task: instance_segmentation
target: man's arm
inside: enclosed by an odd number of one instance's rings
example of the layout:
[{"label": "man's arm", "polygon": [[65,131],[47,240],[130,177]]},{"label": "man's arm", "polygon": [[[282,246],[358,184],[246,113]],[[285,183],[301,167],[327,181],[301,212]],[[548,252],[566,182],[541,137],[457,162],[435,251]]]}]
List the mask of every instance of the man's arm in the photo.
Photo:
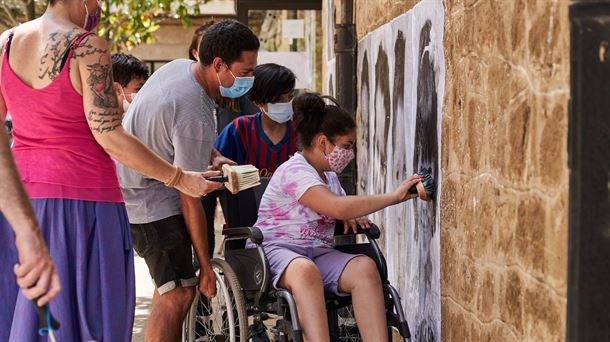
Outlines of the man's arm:
[{"label": "man's arm", "polygon": [[[188,232],[200,267],[199,286],[200,291],[207,297],[210,298],[216,294],[215,279],[208,252],[209,247],[207,230],[208,228],[204,210],[200,198],[194,198],[180,193],[180,198],[183,215],[185,220]],[[209,177],[213,175],[218,175],[217,171],[216,172],[204,173],[205,177]]]},{"label": "man's arm", "polygon": [[19,255],[20,265],[15,265],[15,271],[17,278],[17,282],[22,289],[25,296],[30,299],[39,298],[37,303],[41,306],[46,304],[59,293],[61,287],[58,276],[41,234],[32,208],[28,198],[21,184],[19,175],[13,161],[7,134],[2,117],[6,114],[6,108],[3,97],[0,95],[0,148],[0,210],[11,225],[15,233],[16,244]]},{"label": "man's arm", "polygon": [[127,167],[145,175],[160,181],[166,183],[176,175],[181,175],[174,187],[180,191],[192,196],[201,196],[217,188],[216,184],[206,181],[198,172],[180,171],[152,151],[135,137],[124,131],[121,124],[122,114],[119,110],[117,97],[113,85],[111,58],[107,42],[102,38],[95,36],[88,36],[75,51],[78,57],[83,96],[85,115],[93,136],[102,148],[114,159]]}]

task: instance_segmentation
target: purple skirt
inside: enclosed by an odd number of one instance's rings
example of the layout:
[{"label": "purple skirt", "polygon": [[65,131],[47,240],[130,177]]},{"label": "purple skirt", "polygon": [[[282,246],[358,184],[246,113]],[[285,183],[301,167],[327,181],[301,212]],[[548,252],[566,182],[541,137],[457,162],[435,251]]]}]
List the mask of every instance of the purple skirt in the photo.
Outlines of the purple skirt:
[{"label": "purple skirt", "polygon": [[[135,284],[132,245],[129,222],[124,204],[60,199],[33,199],[32,203],[43,233],[61,280],[62,291],[50,304],[51,311],[62,327],[55,333],[58,341],[131,341],[135,304]],[[38,336],[38,318],[33,304],[20,293],[13,271],[13,266],[18,260],[12,229],[0,213],[0,341],[48,341],[48,337]]]}]

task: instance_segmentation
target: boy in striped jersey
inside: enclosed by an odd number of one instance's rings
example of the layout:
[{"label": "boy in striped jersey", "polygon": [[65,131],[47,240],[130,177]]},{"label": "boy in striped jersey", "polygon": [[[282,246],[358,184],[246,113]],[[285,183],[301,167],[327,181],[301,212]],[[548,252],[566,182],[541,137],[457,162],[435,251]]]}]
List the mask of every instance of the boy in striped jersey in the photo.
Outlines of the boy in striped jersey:
[{"label": "boy in striped jersey", "polygon": [[258,65],[254,71],[255,80],[252,88],[249,93],[250,99],[260,108],[260,112],[252,115],[238,117],[222,131],[215,142],[215,148],[224,156],[234,161],[238,164],[251,164],[259,168],[261,177],[270,177],[281,164],[289,159],[297,151],[296,140],[296,133],[292,121],[292,99],[295,86],[295,74],[287,68],[273,63]]}]

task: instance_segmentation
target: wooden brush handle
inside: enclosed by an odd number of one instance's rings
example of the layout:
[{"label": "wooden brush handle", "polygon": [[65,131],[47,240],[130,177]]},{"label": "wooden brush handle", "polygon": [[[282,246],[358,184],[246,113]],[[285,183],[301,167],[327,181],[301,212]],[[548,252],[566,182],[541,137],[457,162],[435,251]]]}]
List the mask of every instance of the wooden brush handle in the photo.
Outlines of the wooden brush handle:
[{"label": "wooden brush handle", "polygon": [[425,201],[430,201],[431,199],[425,189],[423,182],[420,181],[409,189],[409,193],[414,194],[418,194],[419,198]]},{"label": "wooden brush handle", "polygon": [[422,181],[416,184],[416,186],[417,192],[419,196],[419,198],[425,201],[430,201],[431,199],[428,194]]}]

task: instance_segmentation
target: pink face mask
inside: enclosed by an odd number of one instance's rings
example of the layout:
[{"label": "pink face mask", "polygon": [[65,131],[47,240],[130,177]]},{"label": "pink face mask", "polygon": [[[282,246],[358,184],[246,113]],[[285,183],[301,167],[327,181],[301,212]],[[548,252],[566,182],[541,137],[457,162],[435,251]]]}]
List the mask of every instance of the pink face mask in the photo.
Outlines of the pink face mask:
[{"label": "pink face mask", "polygon": [[98,5],[96,11],[91,15],[88,10],[86,0],[84,2],[86,14],[86,16],[84,28],[86,31],[91,31],[97,27],[101,20],[101,4],[100,0],[97,1]]},{"label": "pink face mask", "polygon": [[331,170],[338,174],[340,174],[354,157],[354,151],[351,149],[344,149],[337,146],[336,144],[332,152],[328,154],[325,154],[325,158],[329,164]]}]

